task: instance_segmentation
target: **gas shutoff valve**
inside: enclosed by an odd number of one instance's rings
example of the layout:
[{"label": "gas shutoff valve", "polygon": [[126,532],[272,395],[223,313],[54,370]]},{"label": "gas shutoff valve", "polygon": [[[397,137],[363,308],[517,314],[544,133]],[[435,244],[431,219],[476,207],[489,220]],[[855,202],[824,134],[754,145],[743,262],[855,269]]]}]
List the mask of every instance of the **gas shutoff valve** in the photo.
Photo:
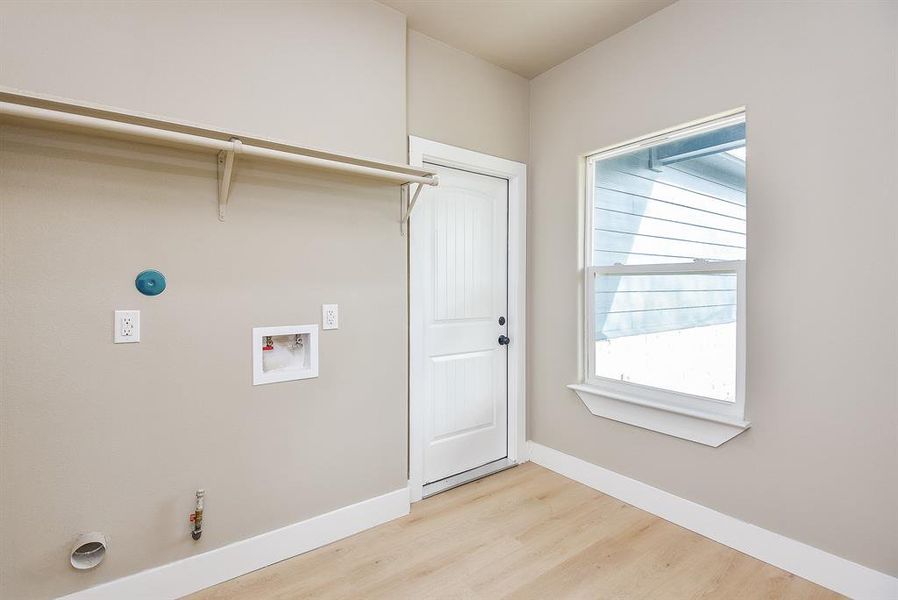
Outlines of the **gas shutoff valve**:
[{"label": "gas shutoff valve", "polygon": [[193,529],[191,533],[193,540],[199,540],[202,534],[202,529],[204,497],[205,493],[203,489],[196,490],[196,507],[194,512],[190,516],[190,520],[193,524]]}]

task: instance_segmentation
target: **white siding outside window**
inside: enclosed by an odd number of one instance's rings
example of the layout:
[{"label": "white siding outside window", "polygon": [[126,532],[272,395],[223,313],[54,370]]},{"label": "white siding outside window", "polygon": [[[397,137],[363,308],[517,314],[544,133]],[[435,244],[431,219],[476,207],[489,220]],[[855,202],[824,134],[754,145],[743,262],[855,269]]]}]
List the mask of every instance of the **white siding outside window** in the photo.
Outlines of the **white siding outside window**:
[{"label": "white siding outside window", "polygon": [[[744,112],[740,112],[623,146],[587,157],[588,244],[585,277],[585,338],[587,362],[584,384],[572,386],[595,414],[624,410],[615,403],[623,402],[722,423],[740,431],[749,426],[744,420],[746,205],[746,141]],[[600,415],[651,428],[651,424],[604,414]],[[600,405],[613,407],[608,410],[593,410]],[[665,431],[689,439],[691,435]]]}]

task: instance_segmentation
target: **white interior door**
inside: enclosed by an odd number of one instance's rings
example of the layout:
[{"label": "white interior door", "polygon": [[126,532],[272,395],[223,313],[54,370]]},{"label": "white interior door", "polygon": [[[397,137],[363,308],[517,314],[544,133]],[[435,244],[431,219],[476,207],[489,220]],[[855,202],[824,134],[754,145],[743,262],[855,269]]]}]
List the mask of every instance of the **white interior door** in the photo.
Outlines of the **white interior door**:
[{"label": "white interior door", "polygon": [[424,484],[434,482],[508,456],[507,357],[507,339],[498,339],[507,333],[508,277],[508,180],[436,165],[427,165],[439,173],[440,184],[420,200],[421,220],[412,234],[426,237],[416,245],[424,254],[422,263],[430,267],[423,270],[424,366],[423,405]]}]

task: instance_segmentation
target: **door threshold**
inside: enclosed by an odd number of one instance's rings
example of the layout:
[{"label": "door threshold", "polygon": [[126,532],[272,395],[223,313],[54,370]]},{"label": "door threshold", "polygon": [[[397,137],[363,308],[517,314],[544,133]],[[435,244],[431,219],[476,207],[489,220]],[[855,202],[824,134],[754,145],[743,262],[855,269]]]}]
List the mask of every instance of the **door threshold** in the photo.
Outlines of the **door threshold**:
[{"label": "door threshold", "polygon": [[454,488],[488,476],[517,466],[517,464],[506,457],[440,480],[424,485],[423,488],[422,499],[427,498]]}]

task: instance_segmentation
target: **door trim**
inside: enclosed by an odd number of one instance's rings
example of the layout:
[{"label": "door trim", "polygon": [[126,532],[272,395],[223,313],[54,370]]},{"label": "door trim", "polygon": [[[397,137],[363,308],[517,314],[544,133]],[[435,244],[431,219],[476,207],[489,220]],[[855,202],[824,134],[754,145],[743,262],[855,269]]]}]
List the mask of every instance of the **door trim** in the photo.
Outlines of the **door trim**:
[{"label": "door trim", "polygon": [[[508,348],[508,412],[507,458],[512,463],[523,462],[527,457],[526,436],[525,353],[526,339],[526,165],[521,163],[409,135],[409,165],[422,167],[425,162],[506,179],[508,184],[508,335],[512,341]],[[423,495],[424,449],[423,403],[424,399],[424,324],[423,305],[424,291],[421,277],[415,276],[428,268],[423,262],[423,238],[414,234],[422,225],[422,211],[412,212],[409,225],[409,491],[412,503],[421,500]],[[421,192],[422,196],[432,192],[429,187]]]}]

